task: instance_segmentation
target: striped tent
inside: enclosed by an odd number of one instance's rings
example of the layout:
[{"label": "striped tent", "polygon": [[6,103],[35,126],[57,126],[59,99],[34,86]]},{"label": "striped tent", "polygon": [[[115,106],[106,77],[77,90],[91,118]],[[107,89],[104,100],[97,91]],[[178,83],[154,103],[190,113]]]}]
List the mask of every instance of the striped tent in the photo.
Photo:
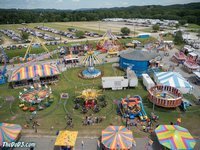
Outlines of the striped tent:
[{"label": "striped tent", "polygon": [[155,130],[155,132],[161,145],[162,145],[172,150],[193,150],[196,143],[195,139],[192,136],[187,129],[184,128],[180,126],[176,125],[159,125]]},{"label": "striped tent", "polygon": [[19,68],[13,71],[9,79],[9,82],[19,81],[27,79],[26,80],[32,79],[39,76],[40,77],[45,77],[52,76],[60,74],[58,67],[56,65],[44,64],[34,64],[36,65],[24,66]]},{"label": "striped tent", "polygon": [[175,72],[157,72],[155,73],[154,74],[154,79],[157,84],[160,84],[174,87],[180,90],[183,94],[188,93],[192,90],[192,87],[189,82],[185,80],[186,79],[182,77],[179,73]]},{"label": "striped tent", "polygon": [[20,132],[21,134],[22,127],[20,125],[14,124],[4,123],[0,123],[0,149],[3,145],[3,142],[8,142],[8,143],[16,141],[18,139]]},{"label": "striped tent", "polygon": [[133,138],[132,132],[123,126],[109,126],[104,130],[102,132],[102,144],[107,148],[110,150],[118,150],[118,149],[122,150],[126,150],[130,149],[133,145],[136,145],[135,140]]}]

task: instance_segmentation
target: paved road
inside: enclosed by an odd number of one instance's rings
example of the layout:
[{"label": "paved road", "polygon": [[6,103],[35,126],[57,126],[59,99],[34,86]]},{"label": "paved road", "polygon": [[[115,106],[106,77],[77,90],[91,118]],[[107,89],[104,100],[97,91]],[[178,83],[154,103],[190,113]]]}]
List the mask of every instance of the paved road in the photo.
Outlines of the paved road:
[{"label": "paved road", "polygon": [[[27,142],[35,142],[36,144],[35,150],[56,150],[60,149],[58,147],[54,147],[54,145],[56,138],[55,136],[31,136],[33,137],[27,136],[22,136],[20,140],[20,141]],[[78,138],[76,142],[75,150],[96,150],[97,148],[97,142],[98,138],[96,137],[81,137],[83,138],[79,137]],[[136,138],[137,147],[134,147],[133,150],[144,150],[148,148],[148,150],[152,150],[151,146],[148,146],[148,139],[144,138]],[[16,148],[16,150],[28,150],[28,148]],[[82,141],[84,142],[84,146],[82,148]]]},{"label": "paved road", "polygon": [[[55,139],[56,141],[56,136],[37,136],[31,135],[33,136],[22,136],[20,140],[20,141],[27,142],[35,142],[36,144],[36,146],[34,150],[59,150],[59,148],[58,147],[54,147]],[[97,150],[97,143],[98,137],[78,137],[76,142],[75,149],[75,150]],[[147,138],[135,138],[136,143],[136,147],[133,147],[133,150],[161,150],[161,147],[157,140],[155,141],[152,146],[149,146],[148,143],[149,139]],[[199,150],[200,148],[200,140],[198,139],[194,150]],[[14,148],[17,150],[30,150],[27,148]],[[82,140],[84,143],[83,149],[82,148]]]}]

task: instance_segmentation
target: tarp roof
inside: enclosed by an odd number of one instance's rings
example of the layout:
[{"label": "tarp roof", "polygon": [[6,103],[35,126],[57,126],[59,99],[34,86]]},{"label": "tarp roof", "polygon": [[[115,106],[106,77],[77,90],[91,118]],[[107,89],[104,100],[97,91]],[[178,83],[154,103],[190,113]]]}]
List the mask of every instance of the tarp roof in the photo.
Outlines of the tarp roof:
[{"label": "tarp roof", "polygon": [[27,80],[32,79],[39,76],[39,77],[43,77],[52,76],[60,74],[60,72],[57,66],[58,65],[48,64],[33,64],[35,65],[24,66],[17,69],[12,72],[10,76],[8,81],[11,82],[13,82],[23,80]]},{"label": "tarp roof", "polygon": [[75,146],[76,138],[77,140],[78,131],[71,131],[65,130],[63,131],[59,131],[59,135],[57,137],[55,144],[55,146],[69,146],[73,147]]},{"label": "tarp roof", "polygon": [[22,128],[21,126],[17,124],[1,123],[0,124],[0,149],[3,144],[3,142],[6,142],[10,143],[16,141],[18,137],[21,132]]},{"label": "tarp roof", "polygon": [[192,88],[192,87],[189,82],[185,80],[186,79],[182,77],[179,73],[173,72],[158,72],[160,73],[155,73],[156,79],[157,77],[157,82],[162,83],[160,84],[171,86],[177,88],[182,88],[180,87],[188,88]]},{"label": "tarp roof", "polygon": [[132,60],[144,61],[148,61],[157,57],[158,56],[160,55],[154,52],[152,52],[145,50],[135,50],[127,53],[122,53],[120,56],[120,57]]}]

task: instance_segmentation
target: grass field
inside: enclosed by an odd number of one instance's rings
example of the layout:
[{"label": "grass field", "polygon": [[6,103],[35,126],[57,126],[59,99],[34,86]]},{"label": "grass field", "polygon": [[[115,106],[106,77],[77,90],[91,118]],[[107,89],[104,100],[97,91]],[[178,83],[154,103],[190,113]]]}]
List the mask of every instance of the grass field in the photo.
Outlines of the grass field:
[{"label": "grass field", "polygon": [[[74,124],[74,130],[78,130],[80,135],[99,135],[102,129],[112,123],[114,125],[124,125],[120,118],[116,113],[116,106],[113,102],[113,100],[119,99],[128,95],[140,95],[143,99],[144,106],[146,111],[148,115],[152,112],[152,105],[147,99],[147,92],[144,88],[141,79],[137,88],[133,88],[119,91],[115,91],[109,90],[103,91],[103,95],[104,94],[108,103],[107,107],[102,109],[99,113],[93,115],[98,116],[104,116],[105,118],[101,124],[90,126],[82,126],[82,119],[86,115],[81,114],[80,110],[73,110],[74,103],[73,100],[83,89],[92,88],[100,89],[101,83],[101,79],[85,80],[78,77],[78,73],[80,72],[81,68],[73,68],[68,70],[61,75],[59,82],[55,85],[51,85],[52,89],[55,100],[53,104],[48,108],[42,111],[37,112],[37,120],[41,125],[38,129],[47,134],[55,134],[56,131],[62,129],[66,126],[66,122],[65,117],[66,113],[65,109],[72,115]],[[2,106],[0,109],[0,122],[5,122],[18,123],[24,125],[29,117],[30,113],[21,111],[19,107],[18,93],[24,89],[12,89],[8,87],[8,83],[0,86],[0,105]],[[199,125],[200,123],[200,112],[198,106],[193,106],[185,113],[181,112],[178,108],[175,110],[169,110],[157,107],[155,107],[155,113],[160,116],[159,124],[167,124],[171,121],[175,122],[177,117],[180,115],[182,116],[182,125],[190,130],[192,134],[196,136],[200,135]],[[114,72],[112,69],[111,64],[107,64],[97,67],[104,71],[104,76],[115,76]],[[11,104],[4,102],[4,98],[10,95],[14,96],[16,100]],[[60,93],[64,92],[69,93],[69,98],[67,101],[59,99]],[[146,136],[143,132],[133,129],[135,137],[139,137]],[[117,75],[125,75],[121,70],[117,70]],[[87,114],[93,114],[92,110]],[[50,130],[53,125],[54,129]],[[191,98],[191,96],[188,97]]]},{"label": "grass field", "polygon": [[200,26],[196,24],[189,24],[187,28],[194,29],[200,29]]}]

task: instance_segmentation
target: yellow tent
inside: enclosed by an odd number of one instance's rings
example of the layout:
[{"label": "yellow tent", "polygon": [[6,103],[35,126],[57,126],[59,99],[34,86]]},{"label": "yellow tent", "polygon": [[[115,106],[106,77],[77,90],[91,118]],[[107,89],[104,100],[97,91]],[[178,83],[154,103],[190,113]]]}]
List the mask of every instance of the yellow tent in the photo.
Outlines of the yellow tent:
[{"label": "yellow tent", "polygon": [[73,147],[75,146],[76,138],[77,140],[78,131],[70,131],[66,130],[64,131],[59,131],[59,135],[57,137],[55,144],[55,146],[68,146]]}]

